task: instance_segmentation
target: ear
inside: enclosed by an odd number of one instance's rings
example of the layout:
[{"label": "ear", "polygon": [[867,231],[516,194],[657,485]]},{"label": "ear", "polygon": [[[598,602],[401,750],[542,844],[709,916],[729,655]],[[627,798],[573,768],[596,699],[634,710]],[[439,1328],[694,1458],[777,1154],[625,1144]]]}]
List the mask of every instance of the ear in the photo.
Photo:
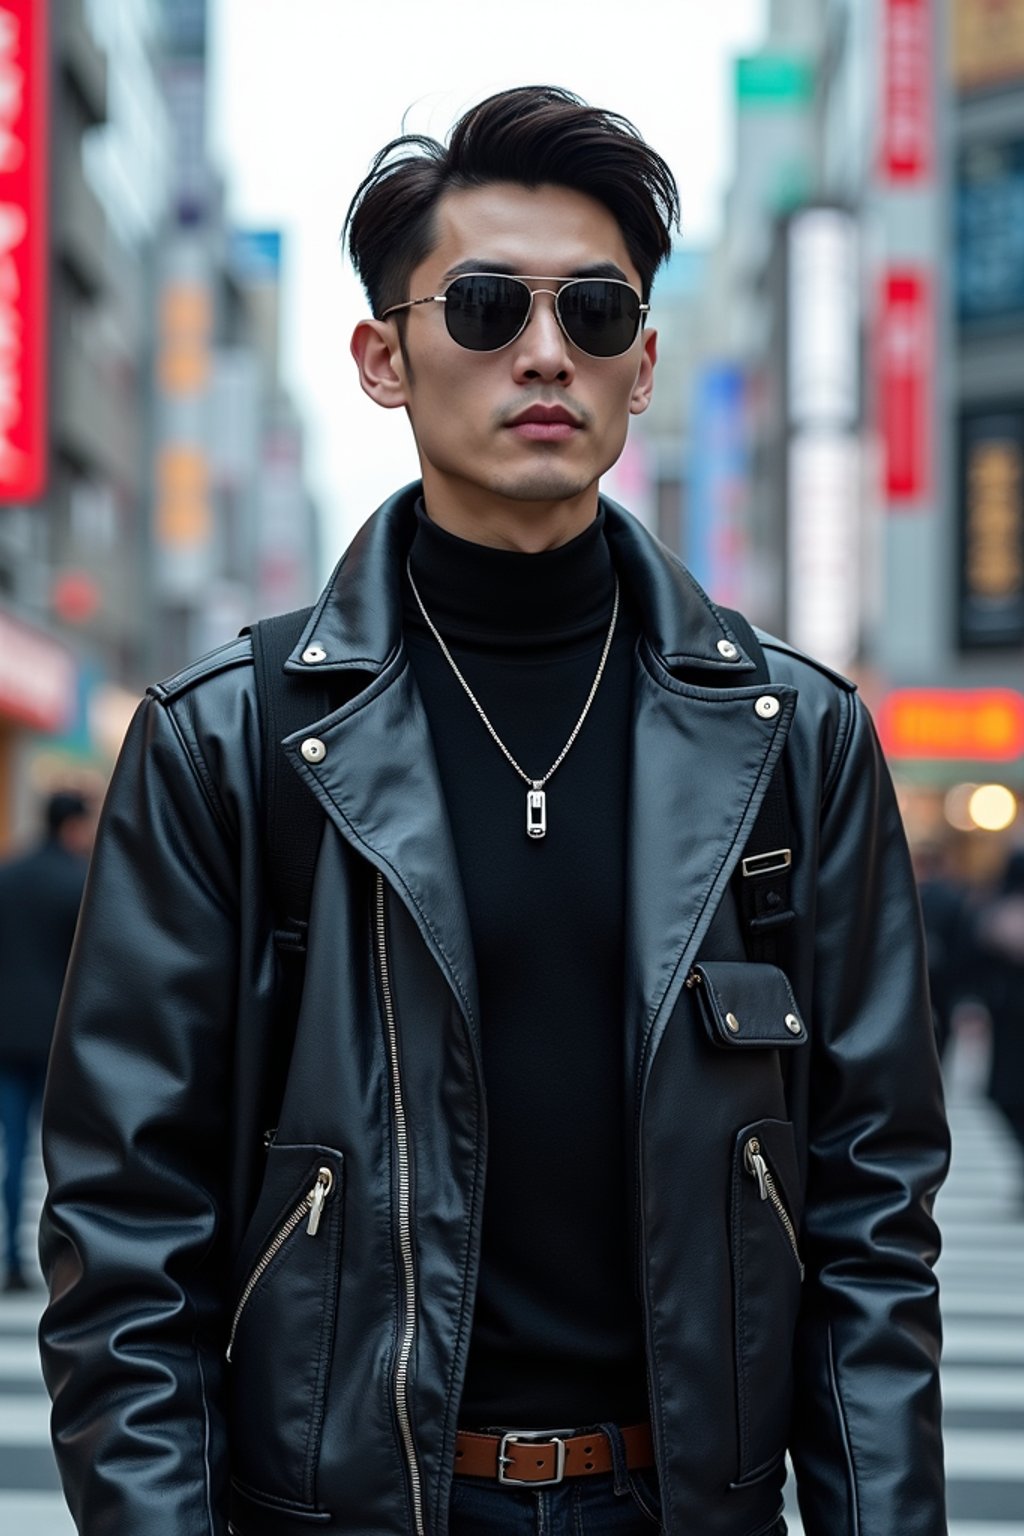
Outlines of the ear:
[{"label": "ear", "polygon": [[350,350],[357,365],[361,387],[368,396],[381,406],[389,409],[408,405],[404,363],[395,322],[368,319],[359,322],[352,335]]},{"label": "ear", "polygon": [[636,380],[630,399],[629,413],[637,415],[642,414],[649,406],[653,391],[654,370],[657,359],[657,332],[652,329],[644,329],[642,344],[642,352]]}]

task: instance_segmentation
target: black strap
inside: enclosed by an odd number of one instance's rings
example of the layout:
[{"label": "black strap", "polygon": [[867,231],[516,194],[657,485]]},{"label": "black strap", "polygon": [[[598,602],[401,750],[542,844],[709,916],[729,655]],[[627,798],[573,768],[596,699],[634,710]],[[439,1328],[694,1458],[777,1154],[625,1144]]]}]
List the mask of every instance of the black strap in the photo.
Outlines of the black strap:
[{"label": "black strap", "polygon": [[279,746],[284,738],[328,712],[331,703],[323,678],[298,676],[283,671],[284,664],[306,626],[312,612],[309,608],[261,620],[250,626],[261,727],[264,782],[265,843],[277,947],[284,952],[304,953],[315,865],[324,826],[324,814],[314,797],[307,791]]},{"label": "black strap", "polygon": [[[744,928],[744,938],[749,960],[779,964],[780,940],[786,927],[794,918],[791,901],[791,867],[793,855],[793,824],[781,758],[771,779],[735,876],[735,888]],[[768,685],[770,676],[764,652],[753,629],[743,615],[721,607],[721,612],[736,638],[757,668],[756,682]]]}]

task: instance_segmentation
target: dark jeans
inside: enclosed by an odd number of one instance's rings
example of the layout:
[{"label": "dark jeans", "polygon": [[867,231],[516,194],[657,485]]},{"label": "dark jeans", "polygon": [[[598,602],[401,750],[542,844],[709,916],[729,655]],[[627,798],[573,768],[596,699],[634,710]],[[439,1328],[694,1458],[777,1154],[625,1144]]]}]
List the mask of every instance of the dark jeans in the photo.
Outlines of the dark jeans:
[{"label": "dark jeans", "polygon": [[657,1473],[653,1470],[628,1470],[621,1438],[616,1426],[602,1425],[612,1446],[613,1471],[607,1474],[569,1478],[558,1484],[535,1489],[501,1485],[495,1479],[455,1476],[450,1509],[450,1536],[590,1536],[653,1536],[660,1524]]},{"label": "dark jeans", "polygon": [[21,1268],[18,1241],[22,1202],[24,1165],[30,1127],[37,1116],[41,1101],[45,1076],[44,1067],[0,1067],[0,1125],[3,1131],[4,1158],[5,1164],[3,1191],[5,1215],[5,1258],[8,1272]]}]

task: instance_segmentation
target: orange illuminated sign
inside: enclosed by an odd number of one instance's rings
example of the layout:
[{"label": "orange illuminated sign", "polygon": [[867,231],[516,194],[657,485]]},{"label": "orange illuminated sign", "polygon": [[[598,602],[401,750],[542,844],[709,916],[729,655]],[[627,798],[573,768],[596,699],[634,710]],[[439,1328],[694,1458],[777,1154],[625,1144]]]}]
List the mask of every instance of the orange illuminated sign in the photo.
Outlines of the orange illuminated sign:
[{"label": "orange illuminated sign", "polygon": [[885,699],[876,718],[884,751],[889,757],[905,759],[960,759],[994,761],[1010,761],[1024,756],[1024,696],[1008,688],[969,690],[911,689],[893,691]]}]

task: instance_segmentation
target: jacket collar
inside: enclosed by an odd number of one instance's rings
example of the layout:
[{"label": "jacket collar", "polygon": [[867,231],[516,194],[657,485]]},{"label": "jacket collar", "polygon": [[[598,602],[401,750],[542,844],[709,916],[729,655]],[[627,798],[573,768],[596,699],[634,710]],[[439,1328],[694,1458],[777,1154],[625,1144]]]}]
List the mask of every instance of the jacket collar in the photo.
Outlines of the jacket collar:
[{"label": "jacket collar", "polygon": [[[646,636],[636,653],[628,821],[627,972],[631,1043],[658,1042],[694,955],[754,822],[791,721],[796,700],[793,687],[769,685],[781,708],[764,718],[755,708],[764,686],[716,610],[674,557],[617,506],[604,503],[614,557],[641,610]],[[477,1042],[479,1002],[473,946],[445,799],[434,756],[427,717],[402,644],[400,589],[405,550],[413,534],[417,484],[398,494],[365,525],[345,556],[286,665],[291,672],[351,671],[358,683],[344,704],[284,740],[284,752],[343,837],[378,869],[410,914],[443,972]],[[717,649],[723,639],[738,653],[730,664]],[[315,737],[315,758],[302,755],[308,737]]]},{"label": "jacket collar", "polygon": [[[415,531],[415,504],[423,489],[417,481],[392,496],[363,525],[338,564],[286,664],[286,671],[304,673],[350,670],[379,674],[401,646],[401,571]],[[659,659],[671,670],[683,669],[717,673],[724,684],[757,670],[723,616],[677,558],[625,510],[603,497],[607,534],[615,563],[638,605],[647,639]],[[731,649],[726,657],[718,647],[725,642]]]}]

